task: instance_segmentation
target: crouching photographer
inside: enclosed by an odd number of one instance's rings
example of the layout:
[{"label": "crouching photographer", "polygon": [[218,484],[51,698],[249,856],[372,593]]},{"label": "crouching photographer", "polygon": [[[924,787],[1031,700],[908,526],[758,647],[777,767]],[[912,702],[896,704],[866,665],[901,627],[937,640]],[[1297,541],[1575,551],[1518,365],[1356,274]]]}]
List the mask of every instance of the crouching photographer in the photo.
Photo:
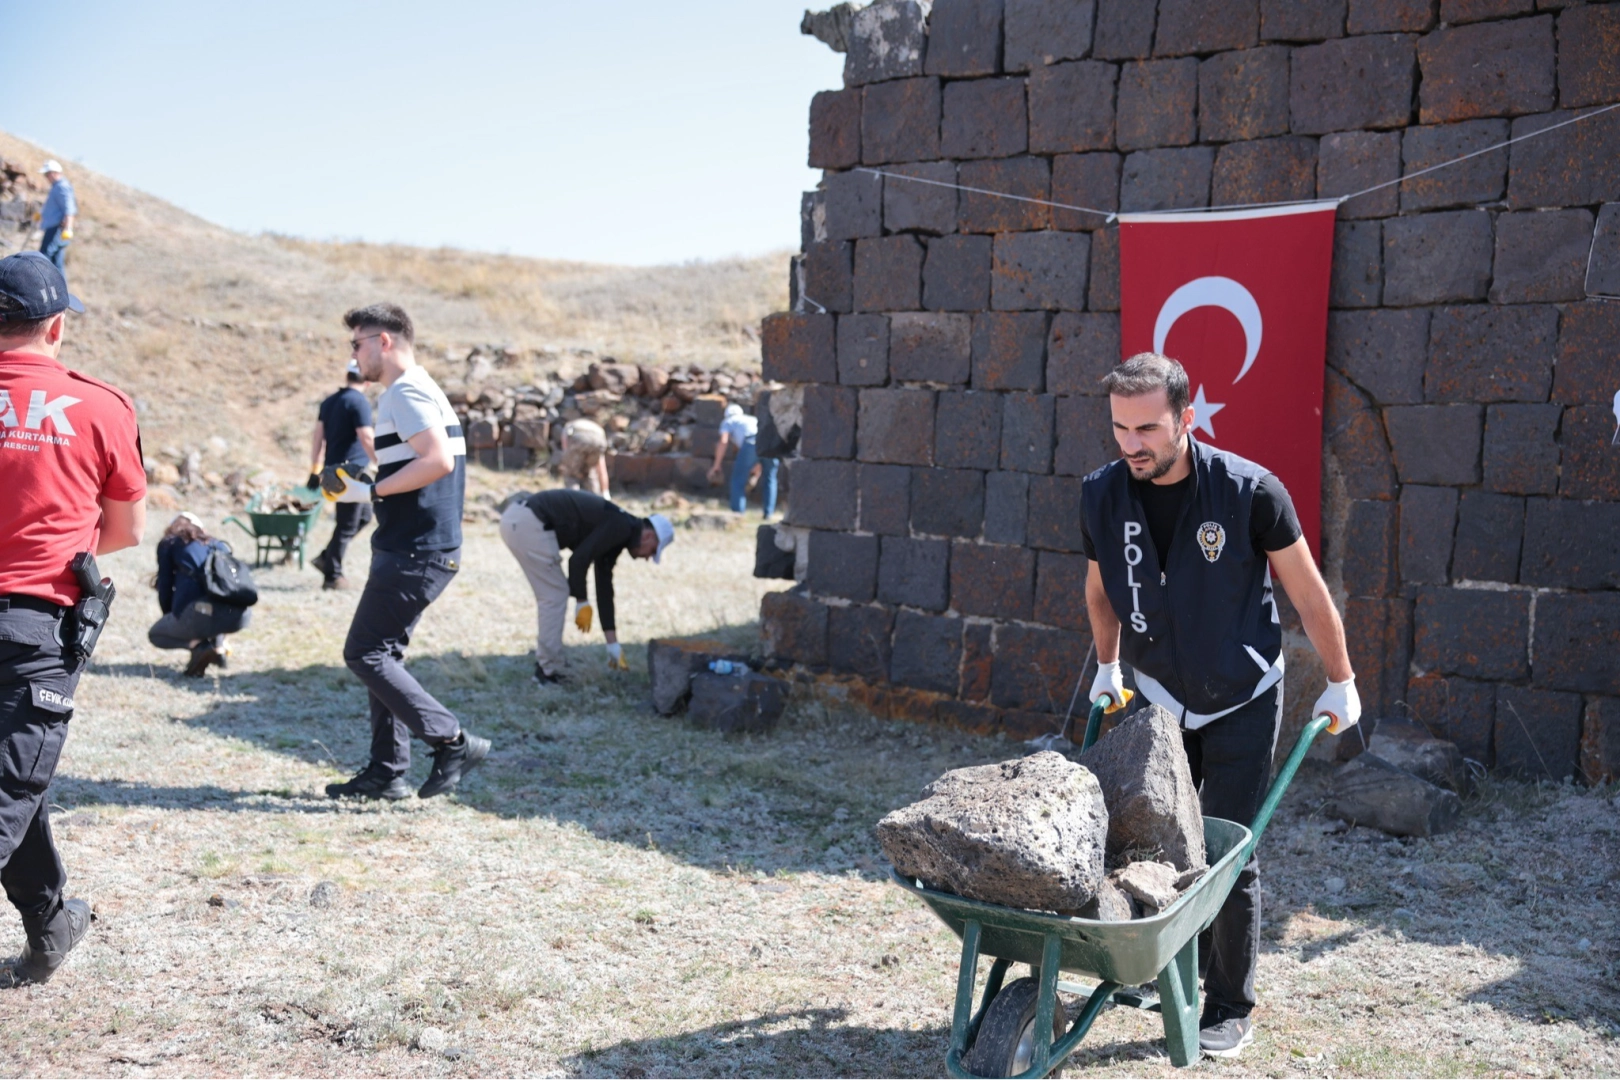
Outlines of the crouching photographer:
[{"label": "crouching photographer", "polygon": [[160,649],[191,650],[185,676],[202,677],[210,666],[226,667],[230,653],[227,635],[243,630],[251,623],[251,607],[258,597],[247,568],[235,559],[228,544],[207,534],[197,516],[184,511],[171,522],[157,546],[157,572],[153,581],[163,615],[149,630],[149,641]]}]

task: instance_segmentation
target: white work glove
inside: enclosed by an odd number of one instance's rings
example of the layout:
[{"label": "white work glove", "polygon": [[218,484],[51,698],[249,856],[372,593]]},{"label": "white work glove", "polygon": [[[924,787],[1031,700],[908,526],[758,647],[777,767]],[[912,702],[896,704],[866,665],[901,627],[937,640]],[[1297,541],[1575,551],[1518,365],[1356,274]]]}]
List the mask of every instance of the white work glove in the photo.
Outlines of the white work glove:
[{"label": "white work glove", "polygon": [[606,645],[609,661],[609,669],[621,671],[628,670],[628,665],[622,654],[622,646],[617,642],[613,642]]},{"label": "white work glove", "polygon": [[1112,713],[1124,707],[1134,694],[1124,688],[1120,663],[1116,660],[1108,663],[1099,662],[1099,667],[1090,692],[1089,699],[1093,704],[1104,695],[1108,695],[1113,703],[1105,709],[1105,713]]},{"label": "white work glove", "polygon": [[1342,682],[1329,682],[1327,688],[1312,707],[1311,713],[1313,717],[1328,714],[1334,719],[1328,730],[1330,734],[1339,734],[1358,723],[1361,713],[1361,705],[1353,676]]},{"label": "white work glove", "polygon": [[350,475],[344,466],[340,465],[323,470],[321,478],[323,495],[328,502],[343,503],[371,503],[373,494],[373,485]]}]

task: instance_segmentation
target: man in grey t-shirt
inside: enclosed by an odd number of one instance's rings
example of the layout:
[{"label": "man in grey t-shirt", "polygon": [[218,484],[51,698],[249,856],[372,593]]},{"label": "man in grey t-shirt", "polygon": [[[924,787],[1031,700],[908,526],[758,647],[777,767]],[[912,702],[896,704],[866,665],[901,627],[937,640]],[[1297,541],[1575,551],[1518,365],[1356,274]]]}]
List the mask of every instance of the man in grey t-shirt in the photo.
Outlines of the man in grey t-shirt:
[{"label": "man in grey t-shirt", "polygon": [[355,479],[342,464],[326,467],[321,479],[328,498],[336,502],[372,502],[376,515],[372,565],[344,647],[345,662],[369,690],[372,736],[370,764],[351,780],[326,786],[328,796],[397,799],[410,797],[404,777],[410,763],[410,739],[413,734],[433,747],[433,770],[417,794],[424,799],[455,789],[464,773],[489,754],[490,741],[465,732],[454,714],[427,692],[402,664],[411,633],[428,606],[445,590],[459,568],[466,445],[456,416],[441,389],[413,357],[414,328],[407,314],[395,305],[377,304],[348,312],[344,323],[356,334],[350,343],[363,378],[386,386],[377,403],[374,446],[379,468],[374,486]]}]

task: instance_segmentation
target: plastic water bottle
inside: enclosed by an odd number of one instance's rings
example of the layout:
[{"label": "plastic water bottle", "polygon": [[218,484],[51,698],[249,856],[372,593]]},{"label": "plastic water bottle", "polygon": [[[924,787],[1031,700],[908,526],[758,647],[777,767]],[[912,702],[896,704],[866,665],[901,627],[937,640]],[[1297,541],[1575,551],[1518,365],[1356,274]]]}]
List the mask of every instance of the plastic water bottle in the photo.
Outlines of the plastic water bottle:
[{"label": "plastic water bottle", "polygon": [[724,676],[731,675],[736,675],[740,676],[746,672],[747,666],[741,663],[725,659],[719,659],[710,662],[708,666],[710,671],[716,674]]}]

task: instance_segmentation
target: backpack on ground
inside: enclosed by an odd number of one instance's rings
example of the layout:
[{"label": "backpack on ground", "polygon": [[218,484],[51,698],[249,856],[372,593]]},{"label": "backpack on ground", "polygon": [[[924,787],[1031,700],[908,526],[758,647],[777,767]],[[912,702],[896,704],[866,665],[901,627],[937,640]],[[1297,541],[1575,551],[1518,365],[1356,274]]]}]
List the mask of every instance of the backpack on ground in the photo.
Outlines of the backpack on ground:
[{"label": "backpack on ground", "polygon": [[222,541],[215,541],[204,563],[201,574],[201,584],[210,598],[222,603],[246,607],[256,604],[259,596],[249,565],[234,556],[228,544]]}]

